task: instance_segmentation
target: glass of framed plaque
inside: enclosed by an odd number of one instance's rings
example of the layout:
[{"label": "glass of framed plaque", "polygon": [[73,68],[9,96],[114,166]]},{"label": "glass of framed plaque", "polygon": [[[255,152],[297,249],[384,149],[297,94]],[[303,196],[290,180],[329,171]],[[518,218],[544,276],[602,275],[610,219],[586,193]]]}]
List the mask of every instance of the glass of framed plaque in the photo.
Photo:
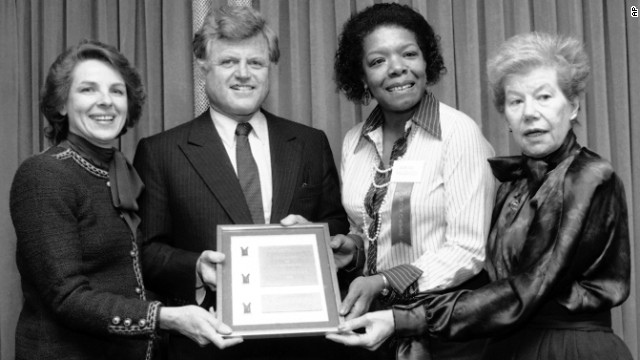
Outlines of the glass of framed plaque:
[{"label": "glass of framed plaque", "polygon": [[218,251],[226,255],[224,263],[217,264],[217,317],[234,330],[231,336],[256,337],[277,337],[323,335],[328,332],[334,332],[342,320],[338,312],[340,298],[333,255],[329,243],[330,239],[327,223],[315,223],[285,227],[280,225],[218,225],[217,230]]}]

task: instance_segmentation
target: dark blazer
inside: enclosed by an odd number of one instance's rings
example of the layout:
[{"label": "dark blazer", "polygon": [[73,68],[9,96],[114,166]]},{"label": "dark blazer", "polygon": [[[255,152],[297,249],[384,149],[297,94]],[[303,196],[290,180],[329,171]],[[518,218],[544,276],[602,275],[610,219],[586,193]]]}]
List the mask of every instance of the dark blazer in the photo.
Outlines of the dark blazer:
[{"label": "dark blazer", "polygon": [[[140,141],[136,153],[134,164],[147,188],[140,199],[143,234],[145,239],[143,249],[143,271],[148,288],[166,298],[169,304],[195,304],[195,266],[197,258],[204,249],[216,250],[216,225],[221,224],[251,224],[252,219],[241,188],[226,151],[207,111],[192,121]],[[263,110],[267,119],[271,156],[273,192],[271,222],[277,223],[288,214],[298,214],[313,222],[328,222],[331,234],[348,232],[348,221],[341,203],[338,177],[329,143],[322,131],[277,117]],[[173,336],[171,342],[174,350],[177,342],[210,358],[212,345],[204,351],[185,338]],[[182,349],[175,354],[184,356],[195,353]],[[222,354],[229,354],[236,350],[228,349]],[[246,342],[237,347],[247,347]]]}]

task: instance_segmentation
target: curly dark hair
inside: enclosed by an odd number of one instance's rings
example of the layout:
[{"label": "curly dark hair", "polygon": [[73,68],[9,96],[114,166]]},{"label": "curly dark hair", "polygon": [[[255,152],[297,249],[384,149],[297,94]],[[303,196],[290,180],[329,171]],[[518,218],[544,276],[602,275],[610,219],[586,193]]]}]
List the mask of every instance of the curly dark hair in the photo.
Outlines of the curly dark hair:
[{"label": "curly dark hair", "polygon": [[102,61],[115,69],[122,76],[126,86],[128,106],[128,114],[125,125],[119,135],[123,135],[127,130],[135,125],[141,116],[146,96],[145,90],[138,72],[129,62],[115,47],[93,40],[84,39],[75,46],[70,47],[58,56],[50,68],[40,94],[40,110],[49,122],[49,126],[45,130],[45,136],[51,140],[53,144],[57,144],[66,139],[69,131],[69,121],[67,116],[60,113],[68,98],[73,79],[73,72],[77,65],[83,61],[91,59]]},{"label": "curly dark hair", "polygon": [[423,16],[408,6],[394,3],[384,3],[373,5],[354,15],[346,22],[340,35],[338,49],[336,53],[334,66],[337,89],[344,91],[348,99],[357,102],[362,100],[365,90],[363,83],[364,73],[362,62],[364,55],[363,45],[365,37],[381,26],[395,26],[403,28],[411,32],[415,35],[418,45],[426,62],[427,85],[434,85],[446,71],[440,48],[440,37],[434,33],[432,28]]}]

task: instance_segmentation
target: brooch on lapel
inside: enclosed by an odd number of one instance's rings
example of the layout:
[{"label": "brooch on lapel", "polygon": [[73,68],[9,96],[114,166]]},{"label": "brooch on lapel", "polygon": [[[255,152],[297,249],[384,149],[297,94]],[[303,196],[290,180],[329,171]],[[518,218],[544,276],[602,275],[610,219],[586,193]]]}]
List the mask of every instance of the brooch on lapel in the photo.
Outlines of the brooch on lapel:
[{"label": "brooch on lapel", "polygon": [[520,198],[521,194],[522,193],[518,192],[514,194],[514,198],[508,205],[510,209],[514,211],[518,209],[520,205]]}]

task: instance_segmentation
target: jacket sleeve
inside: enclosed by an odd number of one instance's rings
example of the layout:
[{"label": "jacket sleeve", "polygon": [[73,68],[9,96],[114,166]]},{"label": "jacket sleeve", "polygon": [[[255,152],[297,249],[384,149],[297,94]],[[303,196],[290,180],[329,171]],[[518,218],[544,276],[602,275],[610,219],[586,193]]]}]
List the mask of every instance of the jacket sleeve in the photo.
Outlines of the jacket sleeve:
[{"label": "jacket sleeve", "polygon": [[83,187],[73,183],[74,174],[64,174],[52,164],[30,158],[20,167],[13,181],[10,198],[10,210],[17,237],[17,260],[26,290],[24,296],[38,296],[34,301],[41,303],[59,323],[76,330],[100,335],[113,334],[132,336],[148,336],[156,331],[160,303],[147,301],[94,289],[85,271],[83,263],[83,246],[78,224],[79,220],[77,208],[83,201],[79,198],[87,195]]},{"label": "jacket sleeve", "polygon": [[188,251],[174,247],[173,243],[181,240],[172,238],[172,213],[169,198],[169,186],[165,184],[166,178],[164,171],[162,159],[157,155],[160,149],[154,149],[146,138],[139,142],[133,163],[145,185],[145,189],[139,200],[141,221],[143,237],[142,256],[143,274],[148,287],[153,291],[174,300],[186,296],[190,297],[182,300],[191,303],[195,303],[196,265],[200,253]]},{"label": "jacket sleeve", "polygon": [[559,294],[559,302],[571,311],[576,312],[584,312],[597,311],[618,306],[626,300],[630,291],[630,244],[628,226],[628,216],[625,192],[622,182],[617,175],[613,174],[611,178],[598,189],[591,204],[590,209],[576,254],[572,259],[575,263],[565,282],[572,282]]},{"label": "jacket sleeve", "polygon": [[[569,311],[582,312],[606,310],[623,302],[629,294],[629,241],[627,227],[626,203],[622,186],[615,174],[610,173],[599,181],[590,181],[594,176],[577,177],[566,180],[564,188],[565,193],[558,231],[549,236],[551,240],[542,248],[533,249],[536,237],[529,236],[522,253],[521,262],[511,271],[512,275],[473,291],[464,290],[440,295],[428,295],[420,302],[407,306],[395,306],[396,332],[401,336],[413,336],[427,333],[432,336],[459,340],[492,335],[510,330],[524,323],[545,303],[553,299],[566,307]],[[534,224],[531,229],[539,235],[545,229],[536,229]]]},{"label": "jacket sleeve", "polygon": [[337,171],[331,149],[326,135],[322,131],[321,135],[323,179],[322,182],[322,194],[318,208],[318,221],[328,223],[329,230],[331,235],[342,234],[346,234],[349,229],[349,225],[346,213],[342,205],[340,191],[340,185]]}]

